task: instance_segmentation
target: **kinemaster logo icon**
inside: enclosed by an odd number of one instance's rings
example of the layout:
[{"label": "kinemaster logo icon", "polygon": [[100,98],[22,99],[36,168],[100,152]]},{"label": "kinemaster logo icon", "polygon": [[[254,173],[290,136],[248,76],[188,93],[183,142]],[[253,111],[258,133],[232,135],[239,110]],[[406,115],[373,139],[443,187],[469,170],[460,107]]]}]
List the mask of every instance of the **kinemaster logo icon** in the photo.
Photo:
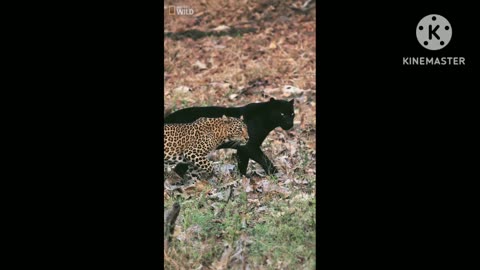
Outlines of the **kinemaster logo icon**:
[{"label": "kinemaster logo icon", "polygon": [[[431,51],[439,51],[445,48],[452,40],[452,25],[446,18],[438,14],[431,14],[423,17],[416,26],[416,37],[419,44],[424,48]],[[465,65],[465,57],[451,56],[443,57],[403,57],[403,65],[410,66],[421,66],[425,65],[450,66]]]},{"label": "kinemaster logo icon", "polygon": [[426,16],[418,22],[416,34],[418,40],[423,47],[429,50],[439,50],[445,47],[450,41],[452,37],[452,28],[450,24],[447,19],[440,15],[435,14]]}]

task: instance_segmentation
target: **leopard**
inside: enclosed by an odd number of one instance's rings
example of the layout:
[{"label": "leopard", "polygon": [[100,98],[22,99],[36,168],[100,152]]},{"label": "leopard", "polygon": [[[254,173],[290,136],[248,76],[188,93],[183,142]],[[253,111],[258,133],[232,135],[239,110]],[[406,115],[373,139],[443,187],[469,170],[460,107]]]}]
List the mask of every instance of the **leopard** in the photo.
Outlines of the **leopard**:
[{"label": "leopard", "polygon": [[224,115],[220,118],[212,118],[202,117],[191,123],[186,123],[164,124],[164,165],[169,166],[175,166],[179,164],[183,164],[188,165],[187,171],[181,176],[183,183],[188,183],[195,182],[204,176],[209,177],[213,175],[213,167],[211,162],[206,156],[220,145],[226,142],[234,142],[237,144],[245,144],[249,140],[247,125],[243,122],[243,118],[228,117]]},{"label": "leopard", "polygon": [[[258,163],[264,170],[267,175],[275,174],[279,172],[271,160],[262,152],[261,145],[271,131],[280,126],[284,130],[290,130],[294,125],[295,110],[294,105],[294,99],[290,100],[278,100],[272,97],[268,102],[251,103],[241,107],[220,107],[216,106],[210,107],[196,107],[184,108],[168,114],[164,116],[164,123],[191,123],[201,117],[220,117],[224,115],[237,118],[243,116],[248,127],[250,138],[247,144],[243,145],[227,142],[221,145],[216,149],[236,149],[238,164],[237,168],[241,174],[247,176],[247,169],[250,159]],[[175,167],[175,171],[179,176],[183,175],[187,168],[183,163]]]}]

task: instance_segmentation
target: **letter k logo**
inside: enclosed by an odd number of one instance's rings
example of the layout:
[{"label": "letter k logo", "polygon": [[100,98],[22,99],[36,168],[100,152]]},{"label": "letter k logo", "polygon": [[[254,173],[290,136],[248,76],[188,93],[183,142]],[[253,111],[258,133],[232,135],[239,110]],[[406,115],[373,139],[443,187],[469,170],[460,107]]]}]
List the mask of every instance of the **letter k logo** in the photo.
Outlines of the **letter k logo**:
[{"label": "letter k logo", "polygon": [[440,40],[440,38],[437,34],[436,31],[438,30],[439,26],[440,25],[436,25],[436,26],[432,31],[432,25],[429,25],[429,40],[433,39],[432,38],[432,35],[436,37],[437,40]]}]

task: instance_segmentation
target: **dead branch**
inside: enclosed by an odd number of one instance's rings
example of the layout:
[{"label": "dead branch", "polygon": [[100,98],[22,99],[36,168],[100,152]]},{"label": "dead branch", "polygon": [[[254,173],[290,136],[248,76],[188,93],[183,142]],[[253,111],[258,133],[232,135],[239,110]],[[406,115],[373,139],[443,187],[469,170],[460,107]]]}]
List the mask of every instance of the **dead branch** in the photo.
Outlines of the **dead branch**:
[{"label": "dead branch", "polygon": [[229,188],[227,200],[225,203],[225,204],[222,208],[218,213],[217,215],[218,217],[224,214],[225,209],[233,194],[233,185],[229,186]]},{"label": "dead branch", "polygon": [[171,236],[169,236],[173,233],[175,226],[175,222],[179,214],[180,208],[179,202],[175,202],[170,210],[167,210],[164,214],[164,250],[168,250],[168,243],[170,240]]}]

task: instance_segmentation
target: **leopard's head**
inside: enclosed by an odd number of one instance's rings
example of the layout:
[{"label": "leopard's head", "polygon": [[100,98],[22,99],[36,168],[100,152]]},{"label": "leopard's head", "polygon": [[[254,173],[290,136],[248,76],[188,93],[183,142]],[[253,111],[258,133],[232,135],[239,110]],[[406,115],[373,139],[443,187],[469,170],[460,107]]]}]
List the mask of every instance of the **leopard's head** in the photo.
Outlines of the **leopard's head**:
[{"label": "leopard's head", "polygon": [[237,141],[242,144],[245,144],[248,140],[249,139],[247,126],[243,121],[243,116],[239,117],[241,118],[229,117],[223,115],[222,118],[223,123],[225,123],[227,127],[227,141]]}]

